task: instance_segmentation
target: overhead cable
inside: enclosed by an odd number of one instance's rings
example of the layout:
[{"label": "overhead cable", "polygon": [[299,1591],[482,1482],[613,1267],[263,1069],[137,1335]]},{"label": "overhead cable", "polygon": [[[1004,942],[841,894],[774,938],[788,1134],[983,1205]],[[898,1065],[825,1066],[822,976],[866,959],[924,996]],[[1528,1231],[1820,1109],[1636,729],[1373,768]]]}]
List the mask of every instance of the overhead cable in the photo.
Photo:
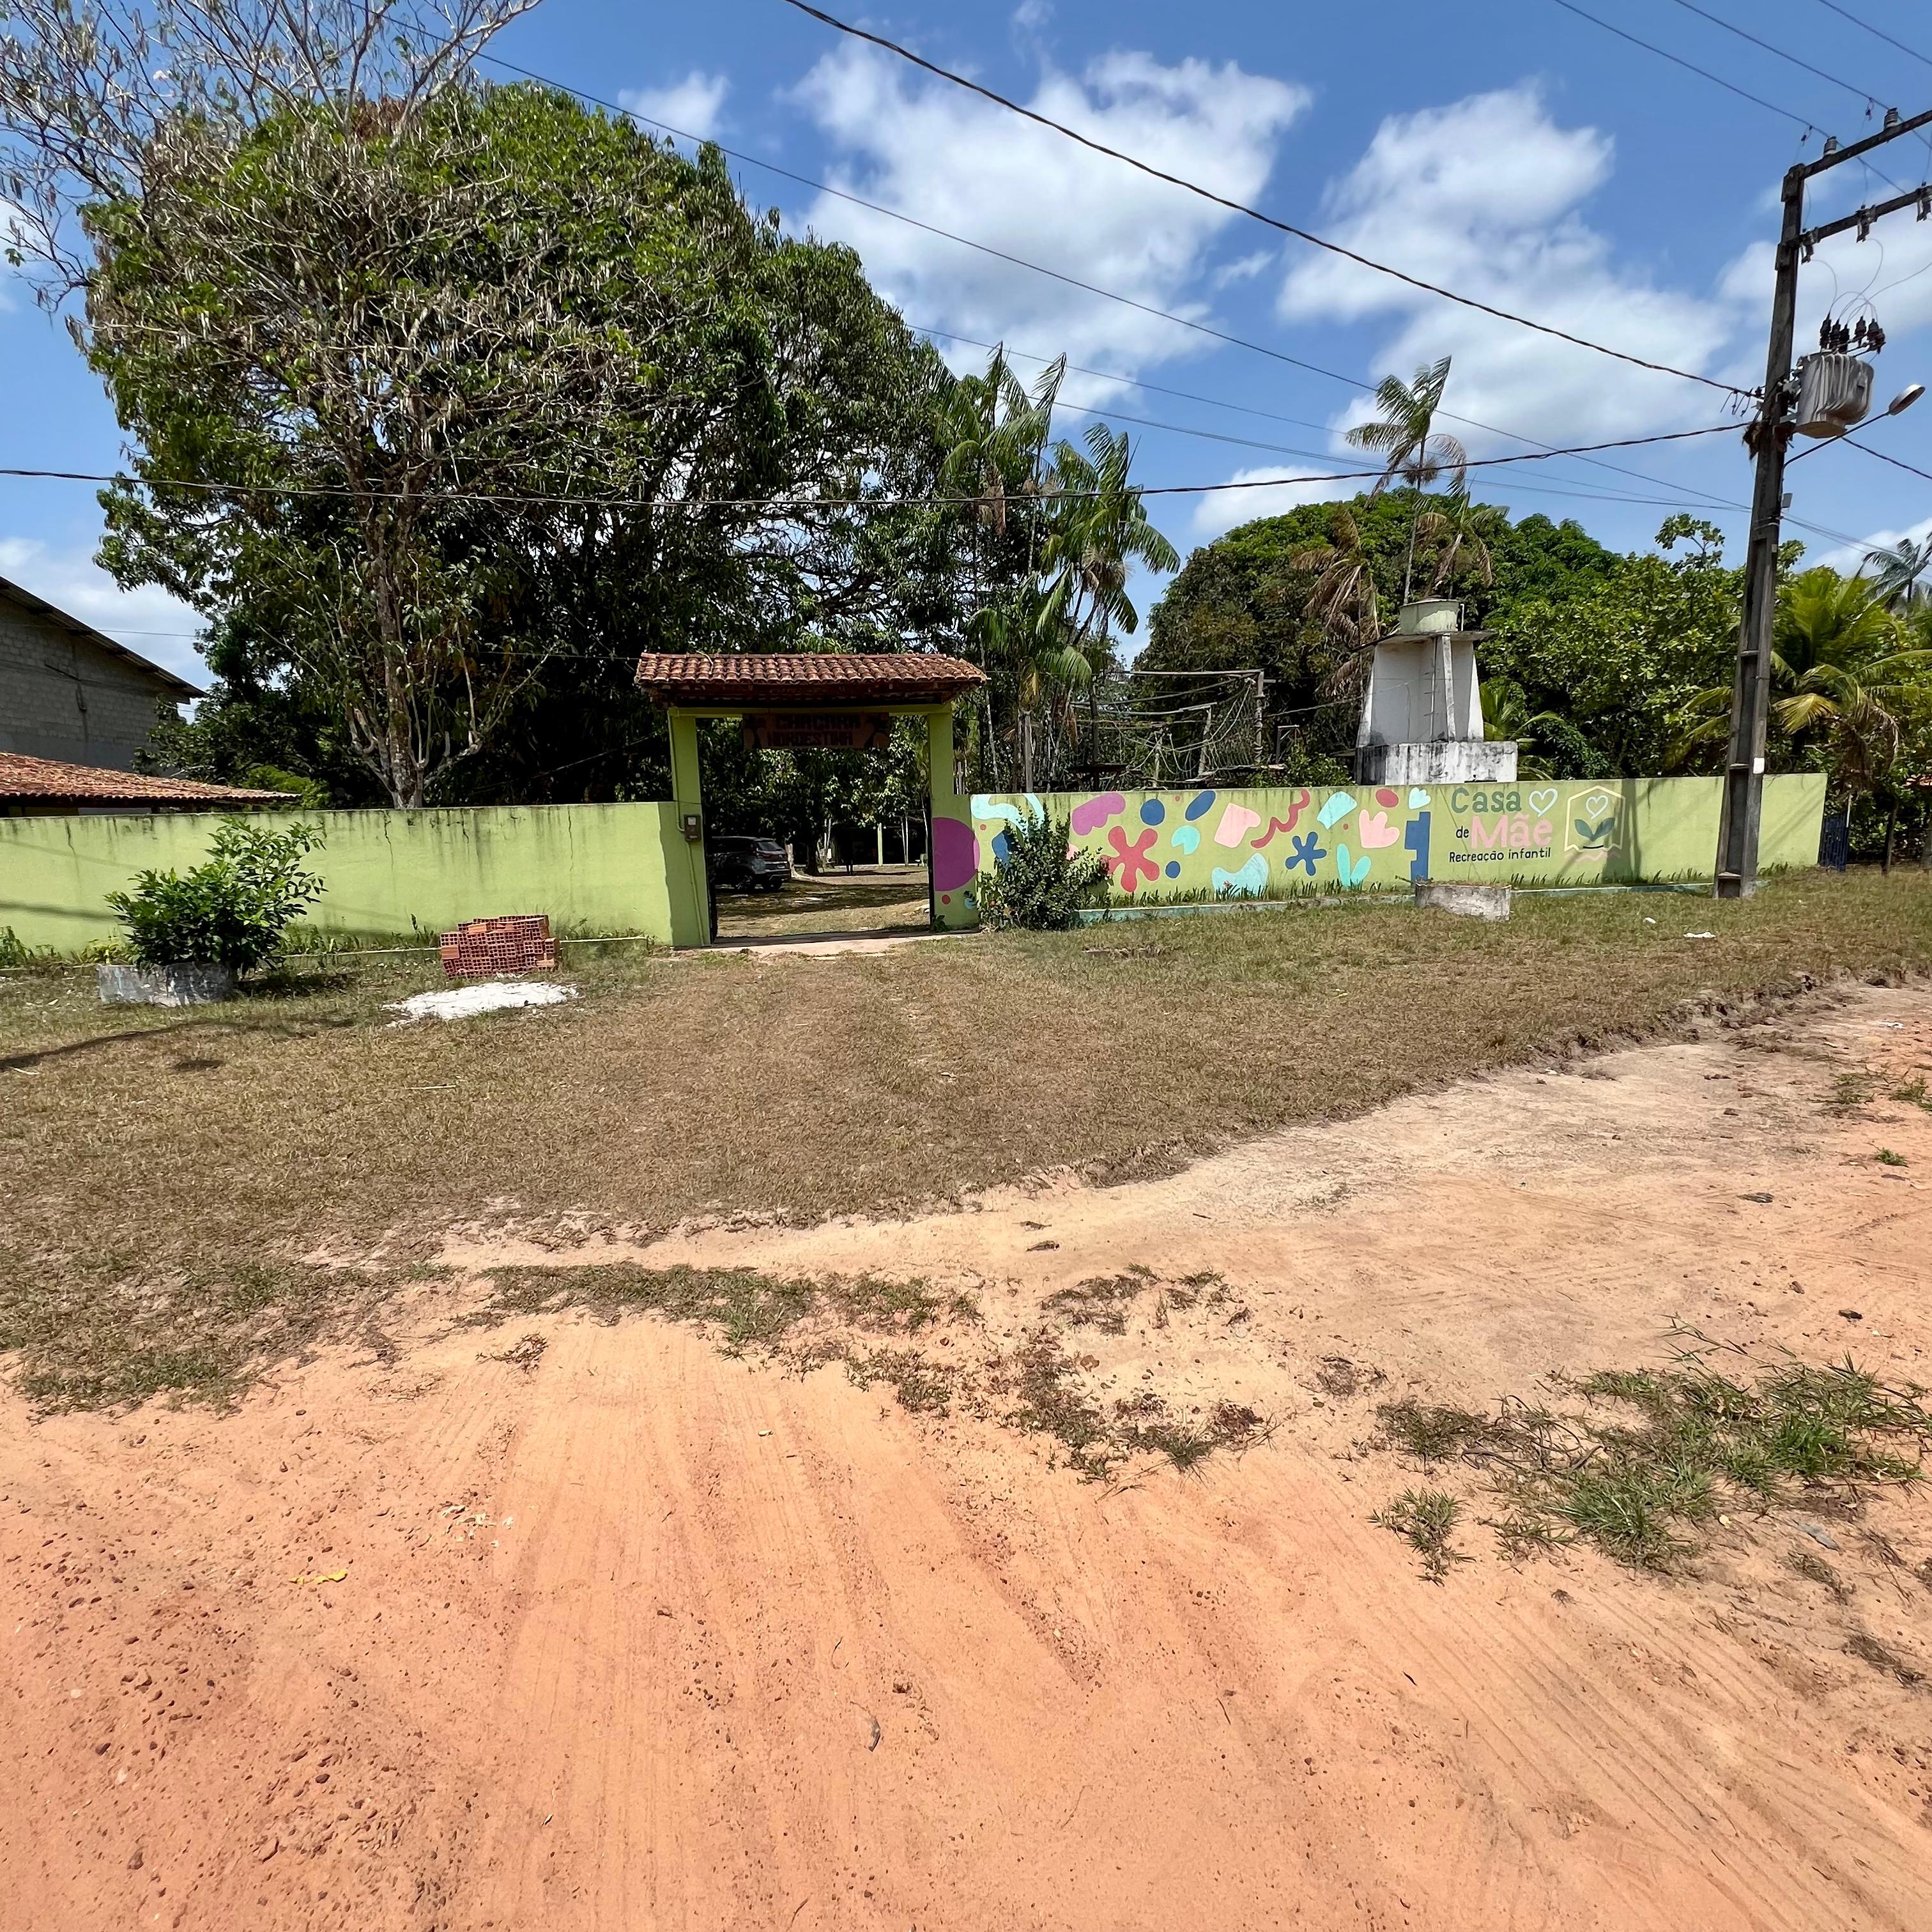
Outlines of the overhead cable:
[{"label": "overhead cable", "polygon": [[[1376,385],[1108,289],[973,239],[755,155],[673,125],[485,51],[476,58],[504,71],[573,95],[584,102],[694,144],[713,146],[728,158],[953,243],[1208,338],[1372,394]],[[1694,486],[1676,486],[1620,465],[1588,457],[1580,460],[1660,488],[1685,488],[1715,506],[1742,512],[1747,506]],[[1444,419],[1548,451],[1551,447],[1522,434],[1439,410]],[[1088,369],[1081,372],[1107,380],[1139,381]],[[1226,409],[1243,409],[1250,406],[1199,398]],[[1044,364],[1055,358],[1016,350]],[[968,338],[953,334],[951,339],[990,348]],[[950,332],[927,328],[919,332],[945,334]]]},{"label": "overhead cable", "polygon": [[[1554,0],[1554,4],[1607,32],[1704,79],[1736,96],[1798,125],[1806,136],[1821,131],[1812,120],[1790,110],[1773,104],[1666,49],[1634,34],[1575,4],[1574,0]],[[1892,187],[1898,186],[1874,166],[1870,170]],[[1869,102],[1874,98],[1864,91],[1853,89]],[[1688,4],[1688,0],[1679,0],[1679,4]],[[1716,20],[1717,16],[1705,16]]]},{"label": "overhead cable", "polygon": [[1810,74],[1856,96],[1870,105],[1888,106],[1869,90],[1832,74],[1696,4],[1696,0],[1674,0],[1674,3],[1702,19]]},{"label": "overhead cable", "polygon": [[1932,67],[1932,58],[1910,46],[1836,3],[1836,0],[1820,0],[1820,3],[1831,11],[1928,67]]},{"label": "overhead cable", "polygon": [[[985,500],[977,494],[824,497],[698,498],[657,499],[501,492],[358,490],[338,486],[264,484],[4,466],[0,476],[190,490],[212,494],[260,495],[303,499],[457,502],[506,508],[573,508],[606,511],[640,510],[670,511],[760,510],[784,513],[819,510],[970,507]],[[1732,432],[1736,425],[1720,423],[1692,430],[1616,440],[1590,445],[1467,460],[1461,468],[1482,470],[1604,450],[1676,442]],[[1379,478],[1388,473],[1385,469],[1366,469],[1200,484],[1132,486],[1138,496],[1196,496],[1305,484]],[[1104,494],[1098,490],[1070,490],[1054,492],[1054,501],[1083,501]]]},{"label": "overhead cable", "polygon": [[1861,442],[1847,434],[1840,440],[1844,442],[1881,461],[1906,471],[1932,482],[1932,472],[1919,467]]},{"label": "overhead cable", "polygon": [[1554,4],[1608,32],[1686,70],[1744,100],[1798,124],[1808,134],[1820,131],[1810,119],[1790,110],[1774,104],[1666,49],[1640,38],[1575,4],[1574,0],[1554,0]]},{"label": "overhead cable", "polygon": [[849,37],[872,44],[919,68],[1091,150],[1209,202],[1419,290],[1511,324],[1651,371],[1678,377],[1738,397],[1750,393],[1724,382],[1621,350],[1435,284],[1227,196],[1109,146],[923,57],[893,40],[841,20],[802,0],[784,0],[786,4]]}]

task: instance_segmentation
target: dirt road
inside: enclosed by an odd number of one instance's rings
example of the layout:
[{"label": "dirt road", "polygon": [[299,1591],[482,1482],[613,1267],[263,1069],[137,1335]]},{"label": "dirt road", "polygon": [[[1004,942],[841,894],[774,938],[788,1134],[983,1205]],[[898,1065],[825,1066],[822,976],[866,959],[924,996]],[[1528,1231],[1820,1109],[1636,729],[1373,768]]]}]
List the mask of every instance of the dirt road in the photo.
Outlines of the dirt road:
[{"label": "dirt road", "polygon": [[[238,1410],[32,1420],[11,1396],[0,1409],[0,1610],[8,1637],[0,1924],[210,1928],[1904,1928],[1932,1923],[1932,1505],[1884,1492],[1851,1516],[1736,1515],[1687,1576],[1634,1573],[1582,1549],[1510,1567],[1471,1518],[1464,1562],[1438,1588],[1370,1514],[1414,1476],[1374,1442],[1376,1402],[1406,1391],[1479,1406],[1544,1392],[1552,1372],[1658,1362],[1679,1321],[1719,1339],[1932,1382],[1932,1112],[1894,1093],[1932,1072],[1932,997],[1870,988],[1737,1031],[1498,1078],[1242,1148],[1165,1180],[1099,1192],[1066,1183],[916,1222],[704,1232],[654,1245],[647,1259],[917,1275],[977,1297],[988,1348],[1025,1332],[1058,1294],[1097,1276],[1216,1281],[1213,1295],[1130,1294],[1119,1333],[1078,1328],[1082,1373],[1103,1394],[1153,1388],[1177,1413],[1236,1400],[1268,1418],[1270,1436],[1184,1474],[1144,1458],[1098,1484],[1054,1465],[1054,1444],[971,1415],[916,1416],[833,1364],[803,1376],[722,1354],[702,1332],[646,1316],[607,1326],[578,1312],[454,1332],[434,1309],[400,1355],[349,1348],[278,1374]],[[464,1269],[560,1256],[478,1235],[449,1246]]]}]

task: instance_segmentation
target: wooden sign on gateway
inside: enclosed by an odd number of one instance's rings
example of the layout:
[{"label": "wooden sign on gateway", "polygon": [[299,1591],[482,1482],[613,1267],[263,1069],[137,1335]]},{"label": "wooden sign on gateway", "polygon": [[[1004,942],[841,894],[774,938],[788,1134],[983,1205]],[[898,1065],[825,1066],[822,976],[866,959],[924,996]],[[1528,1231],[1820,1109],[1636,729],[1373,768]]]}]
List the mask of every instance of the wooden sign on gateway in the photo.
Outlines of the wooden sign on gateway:
[{"label": "wooden sign on gateway", "polygon": [[746,715],[743,722],[745,743],[748,748],[768,750],[816,748],[884,750],[890,745],[892,724],[890,714],[853,712],[814,711]]}]

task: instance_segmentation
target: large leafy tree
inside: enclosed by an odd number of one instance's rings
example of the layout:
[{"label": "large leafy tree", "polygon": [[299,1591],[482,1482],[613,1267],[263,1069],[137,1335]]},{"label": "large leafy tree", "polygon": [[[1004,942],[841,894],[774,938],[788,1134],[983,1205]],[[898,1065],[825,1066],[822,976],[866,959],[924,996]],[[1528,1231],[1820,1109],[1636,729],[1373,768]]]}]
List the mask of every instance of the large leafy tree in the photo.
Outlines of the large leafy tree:
[{"label": "large leafy tree", "polygon": [[[1192,554],[1152,613],[1142,665],[1168,670],[1262,670],[1268,680],[1269,709],[1313,772],[1346,758],[1354,742],[1358,698],[1346,691],[1352,652],[1378,629],[1379,614],[1399,599],[1410,532],[1419,516],[1424,525],[1418,553],[1432,574],[1439,550],[1431,518],[1460,524],[1453,494],[1393,490],[1342,504],[1314,503],[1240,526]],[[1619,568],[1619,560],[1576,524],[1534,514],[1513,524],[1486,506],[1472,505],[1471,530],[1446,580],[1465,598],[1471,623],[1492,626],[1515,608],[1535,599],[1562,600],[1602,583]],[[1366,575],[1337,584],[1349,594],[1348,624],[1336,625],[1322,592],[1330,563],[1360,554]],[[1471,540],[1481,542],[1490,560],[1487,572],[1472,567]],[[1573,758],[1577,747],[1568,741],[1550,751],[1554,759]],[[1534,710],[1549,709],[1549,697],[1539,694]],[[1348,520],[1336,543],[1337,512]],[[1374,614],[1364,608],[1372,590]]]},{"label": "large leafy tree", "polygon": [[[1932,650],[1919,645],[1888,604],[1882,588],[1820,566],[1789,578],[1780,585],[1774,623],[1772,724],[1786,745],[1822,764],[1840,790],[1853,797],[1871,793],[1892,772],[1916,713],[1932,691]],[[1693,743],[1720,742],[1728,734],[1731,690],[1724,686],[1699,693],[1686,707]]]},{"label": "large leafy tree", "polygon": [[1640,776],[1671,770],[1683,757],[1682,716],[1685,706],[1735,663],[1742,574],[1724,564],[1721,533],[1713,526],[1682,515],[1668,519],[1659,530],[1660,551],[1630,555],[1564,587],[1514,600],[1490,617],[1492,635],[1481,652],[1485,678],[1506,678],[1518,688],[1530,714],[1553,713],[1573,727],[1578,739],[1559,748],[1546,730],[1544,752],[1559,776]]},{"label": "large leafy tree", "polygon": [[942,451],[935,428],[950,379],[869,288],[850,252],[790,239],[743,206],[714,151],[692,160],[543,88],[484,88],[467,74],[466,56],[512,6],[458,16],[419,48],[419,17],[379,0],[322,0],[299,10],[249,0],[159,0],[154,40],[176,65],[158,98],[92,0],[10,0],[26,27],[0,58],[0,106],[14,151],[44,187],[53,288],[81,294],[76,332],[138,443],[128,481],[107,494],[106,562],[124,582],[158,581],[206,612],[237,700],[334,728],[315,748],[399,805],[476,790],[537,796],[572,766],[618,786],[652,756],[627,668],[638,648],[779,646],[820,636],[902,644],[949,622],[952,544],[942,515],[884,509],[881,500],[926,494]]}]

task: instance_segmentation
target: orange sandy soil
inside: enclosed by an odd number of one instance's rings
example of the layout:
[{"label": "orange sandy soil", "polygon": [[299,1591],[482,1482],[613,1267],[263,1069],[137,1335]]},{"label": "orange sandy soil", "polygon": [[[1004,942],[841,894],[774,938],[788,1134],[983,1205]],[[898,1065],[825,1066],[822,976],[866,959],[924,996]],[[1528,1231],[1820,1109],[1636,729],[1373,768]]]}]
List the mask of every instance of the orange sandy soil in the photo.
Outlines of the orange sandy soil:
[{"label": "orange sandy soil", "polygon": [[[1495,1554],[1474,1472],[1456,1471],[1469,1561],[1436,1588],[1371,1513],[1417,1476],[1374,1442],[1374,1403],[1399,1392],[1474,1404],[1541,1394],[1548,1374],[1662,1362],[1678,1317],[1716,1337],[1932,1382],[1932,1113],[1884,1095],[1932,1066],[1932,1001],[1922,987],[1840,994],[1750,1028],[1486,1081],[1245,1147],[1168,1178],[1106,1191],[1052,1184],[917,1222],[691,1233],[640,1252],[644,1258],[913,1273],[980,1295],[990,1347],[1036,1321],[1042,1296],[1102,1270],[1221,1271],[1231,1300],[1076,1338],[1096,1392],[1156,1386],[1177,1409],[1227,1396],[1263,1411],[1274,1435],[1184,1477],[1150,1461],[1095,1484],[1052,1462],[1053,1444],[964,1414],[921,1419],[831,1366],[802,1376],[722,1354],[703,1333],[644,1316],[606,1326],[578,1312],[457,1333],[426,1307],[418,1342],[389,1362],[346,1350],[279,1371],[238,1408],[33,1420],[10,1396],[0,1413],[0,1607],[8,1634],[0,1918],[8,1927],[982,1928],[1919,1928],[1932,1923],[1932,1504],[1879,1491],[1844,1513],[1734,1514],[1686,1576],[1634,1573],[1582,1548],[1511,1568]],[[1839,1594],[1792,1570],[1802,1520],[1830,1538]],[[459,1266],[572,1258],[478,1236],[449,1250]],[[1915,1686],[1846,1651],[1863,1634],[1928,1674]],[[1863,1070],[1876,1097],[1849,1114],[1830,1107],[1838,1076]],[[1364,1384],[1352,1397],[1321,1393],[1323,1358],[1347,1357]],[[533,1369],[490,1357],[526,1332],[548,1342]]]}]

